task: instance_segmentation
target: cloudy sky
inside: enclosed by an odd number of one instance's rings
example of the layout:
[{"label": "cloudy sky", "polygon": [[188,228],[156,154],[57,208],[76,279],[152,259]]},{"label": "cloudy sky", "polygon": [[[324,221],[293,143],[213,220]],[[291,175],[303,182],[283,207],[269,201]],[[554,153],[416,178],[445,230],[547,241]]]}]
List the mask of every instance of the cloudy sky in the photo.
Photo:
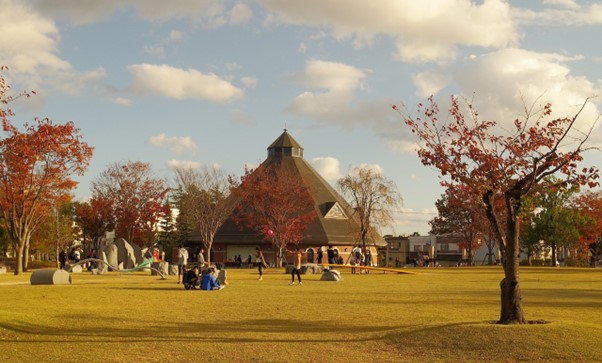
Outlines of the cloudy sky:
[{"label": "cloudy sky", "polygon": [[[37,117],[47,117],[56,122],[74,121],[96,152],[88,172],[81,180],[76,196],[80,201],[90,196],[89,182],[111,163],[138,160],[152,163],[156,173],[172,180],[174,166],[218,165],[230,173],[241,175],[245,165],[257,165],[267,156],[266,147],[286,129],[305,149],[305,157],[331,183],[346,173],[351,166],[372,165],[397,184],[404,201],[395,226],[384,233],[428,233],[428,220],[434,217],[434,202],[442,193],[435,171],[421,165],[413,150],[417,144],[390,105],[405,105],[411,110],[432,93],[443,104],[455,93],[475,100],[483,117],[509,122],[522,113],[524,103],[551,102],[556,116],[573,114],[586,98],[596,96],[581,116],[583,129],[593,122],[601,111],[602,67],[602,4],[598,1],[552,0],[515,1],[421,0],[266,0],[232,1],[210,0],[0,0],[0,63],[11,69],[3,74],[15,90],[36,90],[37,96],[13,102],[14,124],[21,125]],[[601,153],[591,153],[585,161],[601,167]]]}]

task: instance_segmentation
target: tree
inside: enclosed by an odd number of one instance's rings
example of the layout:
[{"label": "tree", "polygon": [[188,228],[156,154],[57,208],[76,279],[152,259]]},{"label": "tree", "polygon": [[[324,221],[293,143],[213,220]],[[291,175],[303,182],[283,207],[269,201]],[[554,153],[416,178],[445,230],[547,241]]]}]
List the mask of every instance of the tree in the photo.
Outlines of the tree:
[{"label": "tree", "polygon": [[[479,119],[477,109],[469,102],[461,103],[457,97],[452,97],[449,116],[439,120],[439,107],[430,97],[427,105],[418,104],[418,116],[413,117],[404,111],[403,116],[406,124],[422,143],[417,152],[423,164],[437,168],[441,174],[443,186],[464,185],[480,195],[485,207],[486,214],[502,252],[504,277],[500,284],[501,292],[501,308],[499,324],[526,324],[521,301],[521,294],[519,280],[519,220],[523,199],[543,184],[546,177],[553,175],[562,175],[560,185],[597,185],[598,169],[594,167],[578,169],[577,165],[582,159],[582,154],[590,148],[585,146],[591,131],[574,130],[577,119],[587,104],[588,99],[574,116],[549,120],[552,112],[551,105],[547,104],[538,110],[525,107],[525,116],[514,120],[513,129],[502,134],[496,133],[496,121],[483,121]],[[496,212],[495,197],[503,197],[506,218],[500,218],[503,214]],[[577,135],[572,135],[571,131],[578,131]],[[401,112],[397,107],[392,107]]]},{"label": "tree", "polygon": [[298,245],[304,237],[304,232],[309,224],[316,216],[313,202],[307,185],[282,163],[276,162],[269,164],[263,164],[254,170],[247,169],[241,178],[239,183],[231,179],[232,188],[231,192],[236,204],[232,218],[236,224],[253,229],[271,241],[277,251],[277,262],[280,267],[283,261],[283,254],[288,244]]},{"label": "tree", "polygon": [[448,188],[442,196],[435,203],[438,211],[438,215],[428,222],[431,227],[430,234],[447,234],[451,233],[459,235],[463,238],[460,247],[466,250],[468,262],[469,266],[473,264],[473,258],[475,250],[479,247],[484,232],[483,227],[483,222],[486,222],[485,212],[477,196],[464,186],[459,186],[455,188]]},{"label": "tree", "polygon": [[227,201],[230,191],[229,179],[227,173],[221,169],[213,167],[203,167],[198,171],[191,169],[184,169],[180,168],[176,169],[176,182],[181,193],[178,199],[184,213],[189,215],[192,219],[189,223],[199,227],[200,235],[204,245],[206,253],[206,261],[210,263],[211,250],[215,234],[231,213],[233,208]]},{"label": "tree", "polygon": [[110,230],[112,218],[110,214],[110,206],[108,202],[109,201],[92,198],[87,202],[74,202],[74,222],[79,228],[82,235],[82,240],[85,247],[87,240],[94,244],[94,248],[99,249],[97,243],[99,238],[103,236],[106,231]]},{"label": "tree", "polygon": [[[551,251],[551,266],[556,266],[558,247],[572,248],[576,246],[579,239],[581,231],[588,222],[576,209],[570,208],[569,204],[570,198],[579,190],[575,187],[569,188],[557,187],[559,188],[546,190],[546,193],[538,197],[538,205],[537,212],[530,220],[525,229],[526,241],[530,242],[531,246],[539,246],[542,241],[544,246]],[[553,179],[548,181],[552,184],[558,184],[559,180]],[[537,251],[537,247],[533,248]]]},{"label": "tree", "polygon": [[99,203],[107,205],[115,227],[116,236],[124,238],[129,242],[143,246],[142,234],[150,228],[155,228],[160,219],[170,215],[171,211],[168,205],[164,203],[169,190],[164,179],[154,177],[150,164],[138,161],[130,162],[124,163],[113,163],[92,182],[92,188],[93,198]]},{"label": "tree", "polygon": [[402,205],[402,199],[397,190],[395,183],[374,169],[364,166],[351,168],[347,175],[341,178],[337,181],[337,185],[340,190],[342,195],[351,201],[357,217],[360,226],[358,239],[365,250],[366,245],[376,232],[376,226],[388,226],[393,222],[392,212]]},{"label": "tree", "polygon": [[83,142],[79,131],[72,122],[57,125],[47,119],[35,119],[33,124],[25,124],[22,132],[7,119],[15,114],[6,105],[15,98],[8,94],[10,87],[0,75],[0,118],[5,136],[0,142],[0,213],[3,218],[17,258],[15,272],[17,276],[27,269],[30,239],[32,234],[57,202],[66,198],[77,183],[70,176],[84,174],[94,149]]},{"label": "tree", "polygon": [[589,218],[591,222],[586,227],[582,232],[580,240],[581,250],[584,251],[584,255],[590,254],[590,266],[595,267],[597,263],[602,260],[602,191],[593,192],[589,191],[583,193],[573,200],[572,205],[575,208],[583,215]]},{"label": "tree", "polygon": [[[53,207],[50,213],[45,217],[40,226],[34,232],[32,236],[31,249],[41,253],[49,254],[51,251],[58,257],[60,250],[71,244],[74,240],[74,233],[73,216],[74,210],[72,200],[61,201],[61,202]],[[59,268],[59,262],[57,257],[56,262]]]}]

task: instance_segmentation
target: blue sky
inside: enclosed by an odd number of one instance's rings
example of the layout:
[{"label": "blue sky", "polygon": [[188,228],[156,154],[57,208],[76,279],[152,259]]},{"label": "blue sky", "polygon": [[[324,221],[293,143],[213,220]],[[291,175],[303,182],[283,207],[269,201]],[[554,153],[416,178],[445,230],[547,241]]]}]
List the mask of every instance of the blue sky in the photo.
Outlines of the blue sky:
[{"label": "blue sky", "polygon": [[[602,3],[593,1],[553,0],[536,1],[394,0],[268,0],[242,1],[190,0],[0,0],[0,62],[11,69],[5,74],[15,90],[36,90],[37,96],[11,104],[17,115],[11,121],[18,126],[38,116],[58,122],[74,121],[88,143],[95,147],[94,159],[75,194],[80,201],[91,196],[89,183],[111,163],[138,160],[151,163],[157,175],[173,180],[173,166],[217,165],[230,173],[241,175],[245,165],[257,165],[266,157],[268,145],[286,128],[305,149],[305,157],[325,178],[333,183],[352,166],[371,165],[396,183],[404,200],[393,227],[382,232],[400,234],[429,231],[427,221],[435,215],[434,202],[442,193],[435,171],[421,165],[414,151],[416,142],[390,104],[404,104],[410,109],[432,94],[444,104],[453,93],[473,97],[483,117],[508,122],[520,115],[523,98],[528,104],[539,98],[552,103],[556,116],[572,115],[587,97],[600,96],[602,85]],[[583,130],[597,119],[602,105],[600,97],[589,103],[579,122]],[[602,166],[600,151],[587,154],[586,165]],[[600,145],[599,126],[591,144]]]}]

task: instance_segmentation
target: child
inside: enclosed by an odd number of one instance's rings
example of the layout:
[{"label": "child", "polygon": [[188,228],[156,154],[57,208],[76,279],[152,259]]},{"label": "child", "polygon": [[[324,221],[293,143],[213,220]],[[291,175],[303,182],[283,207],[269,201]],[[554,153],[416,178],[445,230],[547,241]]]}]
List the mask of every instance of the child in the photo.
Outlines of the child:
[{"label": "child", "polygon": [[199,267],[194,265],[193,269],[188,270],[185,274],[183,280],[185,289],[187,290],[192,289],[196,289],[196,287],[199,283]]},{"label": "child", "polygon": [[211,291],[216,290],[220,290],[224,288],[224,285],[220,286],[216,279],[214,275],[215,273],[215,268],[213,267],[209,267],[206,273],[202,276],[201,287],[202,290],[206,290]]}]

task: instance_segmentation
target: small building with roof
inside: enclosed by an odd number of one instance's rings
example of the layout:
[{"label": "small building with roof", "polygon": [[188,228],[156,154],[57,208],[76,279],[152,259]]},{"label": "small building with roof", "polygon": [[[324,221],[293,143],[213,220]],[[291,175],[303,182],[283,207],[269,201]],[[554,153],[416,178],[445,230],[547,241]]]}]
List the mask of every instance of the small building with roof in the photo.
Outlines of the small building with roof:
[{"label": "small building with roof", "polygon": [[[285,130],[267,149],[267,157],[262,164],[282,163],[295,173],[307,186],[314,203],[316,218],[309,224],[304,233],[306,237],[301,242],[299,246],[304,253],[304,262],[316,263],[318,248],[324,251],[324,263],[327,263],[326,250],[329,246],[333,247],[340,261],[346,262],[354,246],[358,244],[359,228],[359,223],[353,208],[303,157],[304,148]],[[212,251],[212,262],[232,263],[238,255],[244,261],[254,256],[255,247],[260,247],[267,261],[273,263],[275,259],[275,250],[270,241],[257,231],[237,225],[229,217],[215,235]],[[381,236],[376,236],[368,242],[373,256],[373,264],[377,262],[377,247],[387,246],[385,241]],[[195,236],[191,236],[193,242]],[[290,256],[286,260],[291,261]],[[196,240],[200,243],[197,235]]]}]

